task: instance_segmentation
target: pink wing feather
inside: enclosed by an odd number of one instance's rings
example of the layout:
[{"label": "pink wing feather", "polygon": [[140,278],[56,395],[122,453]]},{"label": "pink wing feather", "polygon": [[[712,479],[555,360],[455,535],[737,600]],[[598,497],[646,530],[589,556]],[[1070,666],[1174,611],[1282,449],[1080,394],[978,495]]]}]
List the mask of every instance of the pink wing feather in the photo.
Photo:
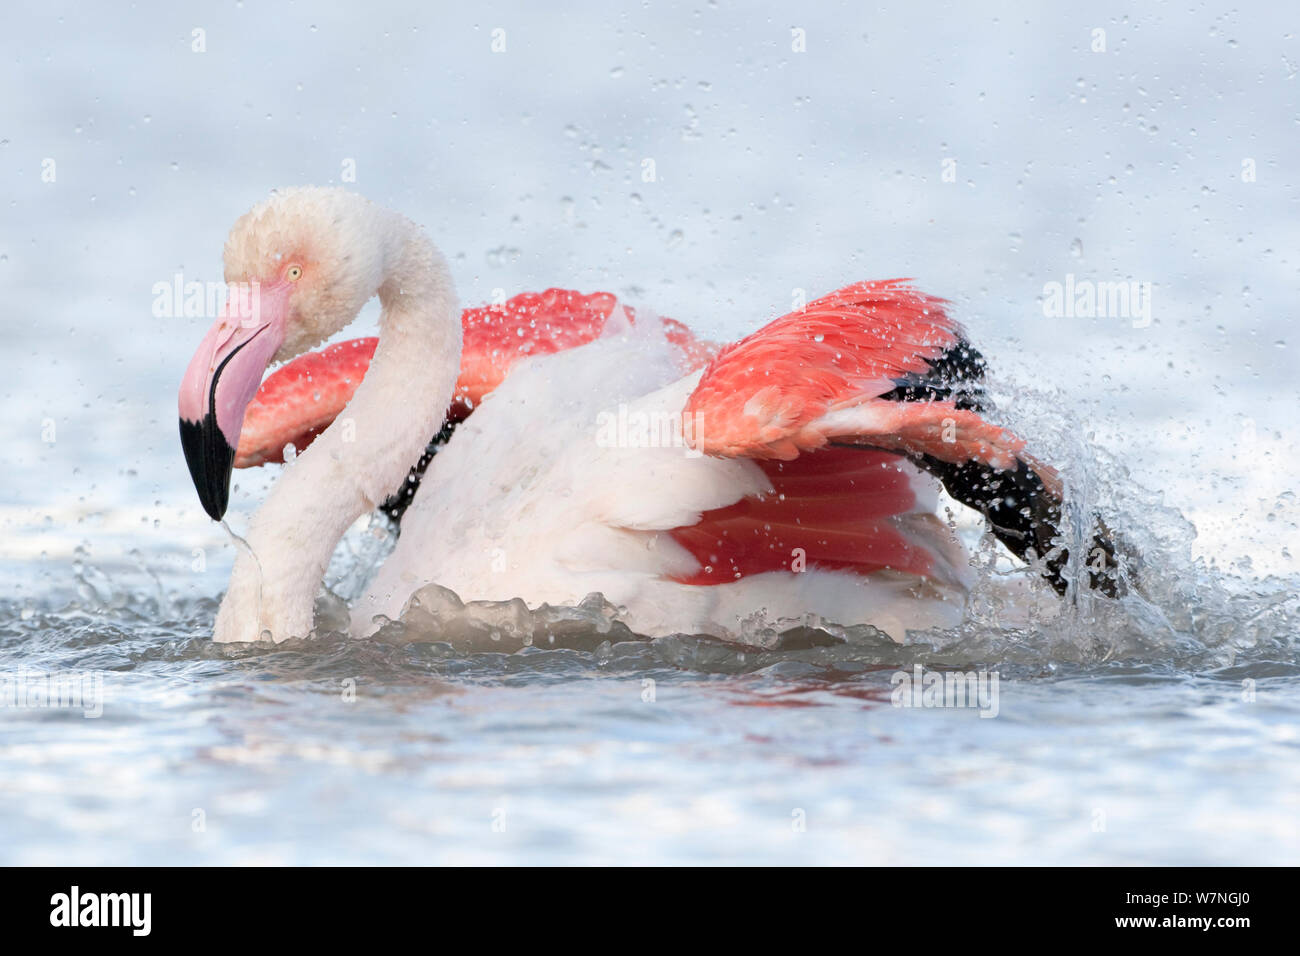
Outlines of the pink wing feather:
[{"label": "pink wing feather", "polygon": [[686,408],[686,419],[695,429],[695,448],[718,456],[790,459],[826,443],[813,424],[829,412],[875,398],[895,388],[898,380],[927,372],[928,364],[958,343],[962,330],[948,319],[942,300],[916,291],[903,280],[858,283],[811,302],[804,309],[784,315],[753,334],[721,349],[706,369]]}]

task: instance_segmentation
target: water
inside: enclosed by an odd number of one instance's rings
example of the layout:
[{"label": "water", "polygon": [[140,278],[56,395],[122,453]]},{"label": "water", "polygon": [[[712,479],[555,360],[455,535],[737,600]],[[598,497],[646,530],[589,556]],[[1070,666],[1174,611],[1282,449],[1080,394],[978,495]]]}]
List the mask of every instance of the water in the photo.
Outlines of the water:
[{"label": "water", "polygon": [[[103,708],[0,708],[0,863],[368,862],[1293,863],[1300,855],[1300,575],[1296,503],[1296,183],[1285,158],[1294,152],[1296,15],[1093,6],[1073,13],[914,3],[893,13],[834,3],[740,16],[723,5],[618,11],[594,2],[559,21],[540,9],[392,13],[380,5],[228,5],[179,24],[163,3],[91,12],[53,3],[13,12],[0,43],[0,461],[0,677],[84,676]],[[351,161],[357,189],[422,221],[447,253],[466,302],[552,285],[611,290],[723,340],[851,279],[904,275],[948,298],[998,375],[993,392],[1008,419],[1069,474],[1077,520],[1099,508],[1141,559],[1139,588],[1118,604],[1042,595],[967,526],[982,575],[965,626],[895,646],[846,621],[748,633],[744,649],[693,636],[638,641],[597,598],[577,609],[461,608],[438,591],[375,642],[348,642],[336,633],[338,603],[323,601],[317,638],[281,647],[216,648],[207,638],[234,550],[200,512],[176,443],[177,379],[210,316],[158,316],[154,284],[220,278],[218,252],[230,222],[274,185],[340,182]],[[1047,315],[1044,285],[1068,279],[1151,282],[1151,319]],[[998,674],[997,709],[894,707],[895,684],[916,667]],[[386,545],[380,527],[351,533],[328,578],[337,593],[351,595]],[[237,474],[231,521],[238,532],[274,474]],[[791,50],[794,27],[806,30],[807,54]]]},{"label": "water", "polygon": [[[3,716],[5,862],[410,863],[600,862],[979,863],[1276,863],[1292,859],[1299,844],[1300,660],[1293,637],[1300,604],[1294,582],[1258,581],[1246,590],[1200,567],[1150,577],[1145,586],[1165,607],[1140,597],[1075,607],[1028,628],[997,625],[1007,585],[991,572],[972,599],[972,620],[959,631],[918,634],[902,648],[868,628],[804,628],[754,635],[746,648],[692,635],[642,641],[617,622],[615,610],[593,596],[580,607],[528,611],[504,603],[463,606],[450,592],[427,588],[404,622],[389,623],[376,640],[357,642],[329,629],[340,622],[338,599],[322,599],[314,638],[279,646],[229,647],[208,640],[215,601],[171,598],[166,577],[159,592],[82,567],[79,596],[56,609],[0,602],[0,646],[9,670],[102,675],[102,715],[87,718],[83,708],[6,710]],[[967,708],[897,707],[896,686],[919,665],[945,673],[977,670],[997,673],[996,697]],[[374,531],[358,527],[334,569],[341,588],[372,558]]]}]

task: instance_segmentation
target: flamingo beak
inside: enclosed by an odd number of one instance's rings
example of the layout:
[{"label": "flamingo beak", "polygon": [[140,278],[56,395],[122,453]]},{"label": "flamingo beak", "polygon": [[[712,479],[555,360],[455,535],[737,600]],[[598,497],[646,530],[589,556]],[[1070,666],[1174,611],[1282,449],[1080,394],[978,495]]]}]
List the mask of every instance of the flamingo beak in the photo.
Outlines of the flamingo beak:
[{"label": "flamingo beak", "polygon": [[232,286],[225,307],[203,339],[190,362],[180,386],[178,402],[182,448],[201,503],[209,516],[220,521],[228,506],[230,476],[246,409],[256,392],[266,368],[284,341],[288,302],[289,284],[284,283]]}]

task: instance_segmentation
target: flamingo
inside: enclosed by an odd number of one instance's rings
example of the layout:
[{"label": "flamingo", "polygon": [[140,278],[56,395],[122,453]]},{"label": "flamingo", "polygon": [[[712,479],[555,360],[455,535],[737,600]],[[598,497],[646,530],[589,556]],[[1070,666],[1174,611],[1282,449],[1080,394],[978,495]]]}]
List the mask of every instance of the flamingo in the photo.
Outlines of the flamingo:
[{"label": "flamingo", "polygon": [[[958,624],[973,576],[963,547],[936,513],[939,488],[983,514],[992,533],[1064,594],[1071,563],[1058,538],[1063,490],[1060,474],[1030,454],[1023,439],[985,419],[984,361],[938,299],[901,280],[860,282],[830,293],[722,348],[698,338],[680,321],[639,316],[612,296],[555,289],[460,313],[446,260],[415,223],[344,189],[305,187],[275,192],[235,222],[224,248],[224,267],[232,296],[194,354],[182,380],[178,402],[183,450],[202,505],[215,521],[226,514],[232,469],[282,461],[287,443],[298,449],[250,521],[213,629],[216,642],[282,641],[312,632],[314,603],[330,557],[350,524],[383,504],[402,521],[396,545],[352,610],[352,635],[363,638],[400,614],[421,587],[439,584],[463,598],[571,605],[598,591],[639,634],[702,633],[735,639],[745,621],[866,623],[901,641],[909,629]],[[1114,595],[1119,586],[1114,547],[1099,524],[1083,585]],[[378,335],[309,351],[346,327],[376,294],[382,304]],[[257,291],[251,311],[234,289]]]}]

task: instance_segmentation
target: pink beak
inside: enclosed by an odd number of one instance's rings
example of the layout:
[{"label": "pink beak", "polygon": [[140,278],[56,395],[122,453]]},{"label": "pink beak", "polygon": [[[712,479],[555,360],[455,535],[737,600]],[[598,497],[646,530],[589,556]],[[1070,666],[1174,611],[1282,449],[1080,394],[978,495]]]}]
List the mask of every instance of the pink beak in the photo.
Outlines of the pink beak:
[{"label": "pink beak", "polygon": [[205,336],[189,364],[181,384],[178,401],[181,442],[189,469],[205,511],[215,520],[222,519],[228,504],[230,475],[246,408],[257,390],[267,366],[284,341],[290,285],[284,281],[273,284],[232,287],[225,307]]}]

